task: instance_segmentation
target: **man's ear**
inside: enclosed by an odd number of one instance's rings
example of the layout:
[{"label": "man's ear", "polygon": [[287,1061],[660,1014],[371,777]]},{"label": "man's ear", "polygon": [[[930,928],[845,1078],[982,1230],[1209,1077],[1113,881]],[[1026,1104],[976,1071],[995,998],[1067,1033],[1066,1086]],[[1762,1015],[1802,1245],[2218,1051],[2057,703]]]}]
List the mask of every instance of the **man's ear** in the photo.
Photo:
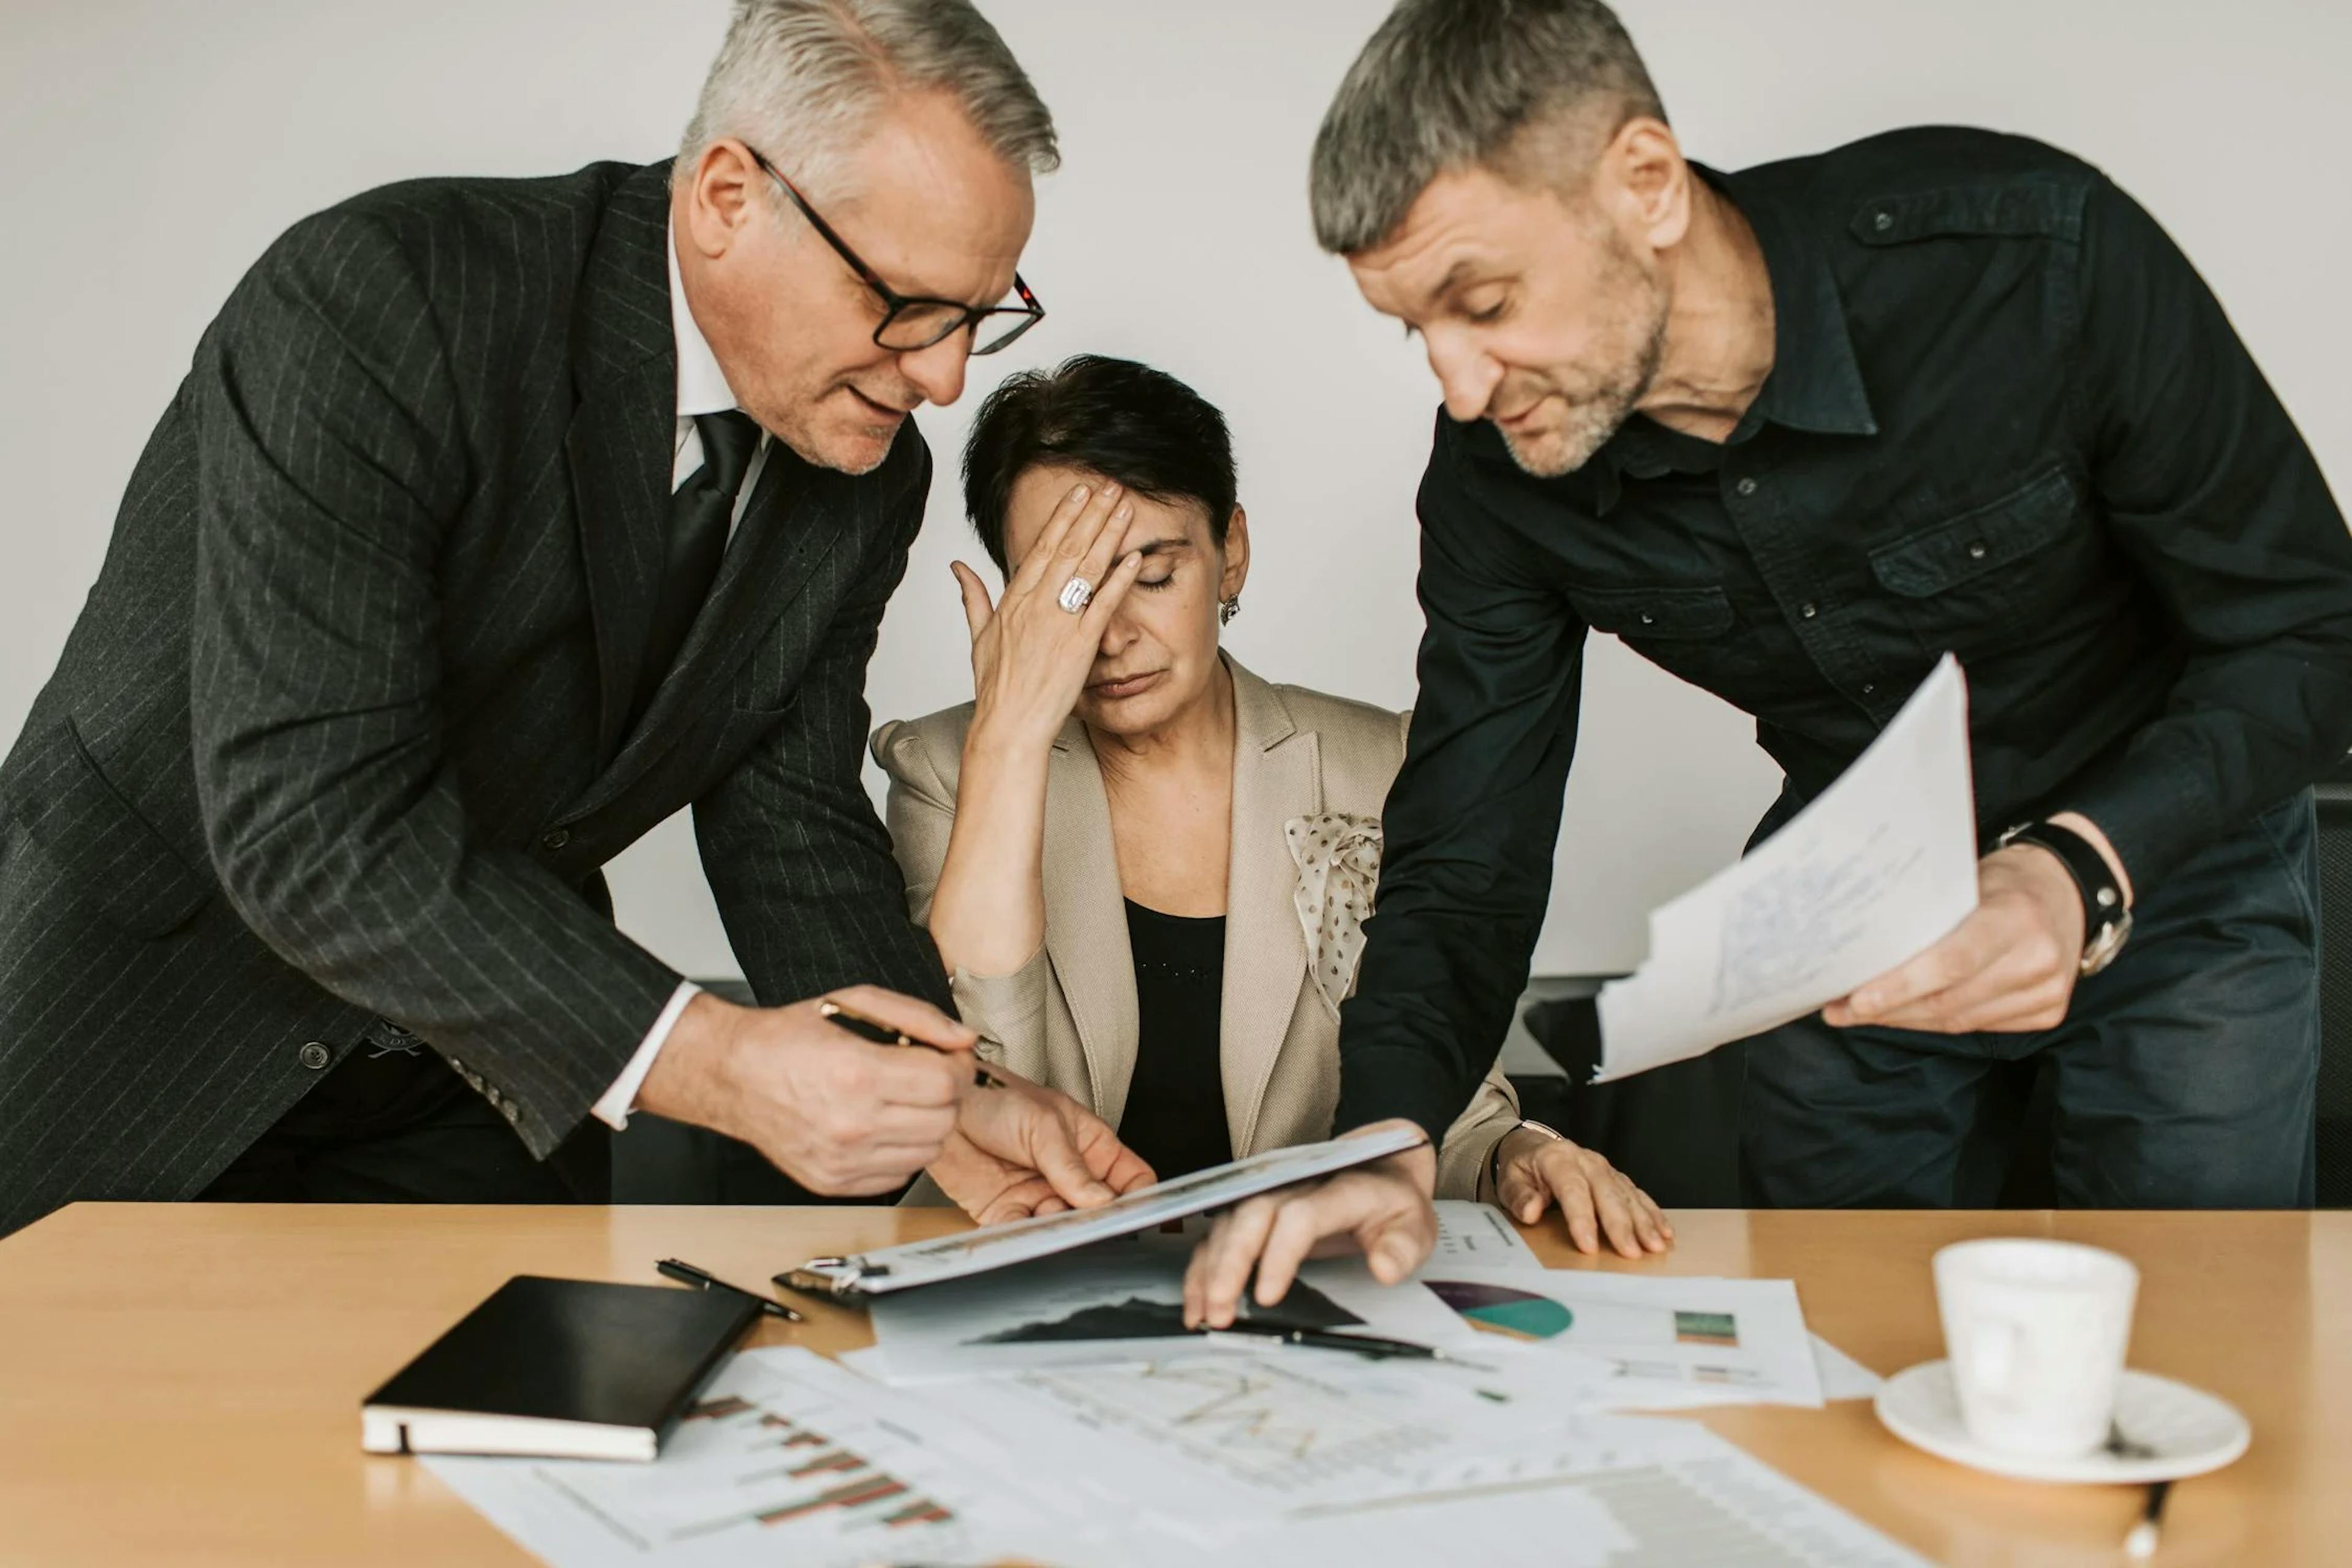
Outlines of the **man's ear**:
[{"label": "man's ear", "polygon": [[1223,567],[1218,595],[1221,601],[1232,600],[1239,595],[1247,575],[1250,555],[1250,543],[1245,510],[1237,505],[1231,513],[1223,549]]},{"label": "man's ear", "polygon": [[1692,174],[1671,129],[1661,120],[1639,114],[1622,126],[1601,153],[1595,191],[1622,216],[1629,239],[1637,237],[1654,252],[1669,249],[1685,236],[1690,221]]},{"label": "man's ear", "polygon": [[739,233],[757,213],[758,184],[765,179],[746,145],[733,138],[722,138],[705,148],[697,161],[687,193],[687,230],[695,247],[714,259],[730,249]]}]

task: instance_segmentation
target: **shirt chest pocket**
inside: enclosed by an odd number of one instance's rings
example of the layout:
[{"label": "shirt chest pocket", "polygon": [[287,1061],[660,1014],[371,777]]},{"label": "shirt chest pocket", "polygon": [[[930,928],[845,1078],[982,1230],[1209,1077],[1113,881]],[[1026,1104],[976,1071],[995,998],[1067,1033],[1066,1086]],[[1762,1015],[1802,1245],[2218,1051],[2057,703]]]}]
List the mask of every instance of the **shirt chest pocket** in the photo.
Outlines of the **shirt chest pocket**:
[{"label": "shirt chest pocket", "polygon": [[1732,635],[1738,618],[1727,591],[1719,586],[1662,586],[1653,587],[1570,588],[1566,595],[1580,617],[1593,629],[1615,635],[1651,662],[1696,684],[1711,685],[1722,679],[1724,658],[1736,640]]},{"label": "shirt chest pocket", "polygon": [[2084,559],[2096,552],[2066,473],[2053,468],[2036,475],[2009,493],[1874,548],[1868,556],[1872,576],[1892,599],[1894,616],[1917,632],[1931,652],[1991,650],[2031,639],[2044,629],[2044,618],[2069,602]]}]

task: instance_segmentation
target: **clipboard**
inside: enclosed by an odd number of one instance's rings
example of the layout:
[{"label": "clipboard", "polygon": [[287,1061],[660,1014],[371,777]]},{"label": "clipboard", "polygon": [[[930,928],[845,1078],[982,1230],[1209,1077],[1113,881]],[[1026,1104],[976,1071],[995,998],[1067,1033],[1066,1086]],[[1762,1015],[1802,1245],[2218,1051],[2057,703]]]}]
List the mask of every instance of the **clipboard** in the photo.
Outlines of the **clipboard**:
[{"label": "clipboard", "polygon": [[1321,1177],[1427,1143],[1420,1129],[1406,1127],[1275,1150],[1139,1189],[1096,1208],[1066,1211],[845,1257],[817,1257],[774,1277],[777,1284],[845,1302],[975,1275],[1132,1234],[1234,1204],[1276,1188]]}]

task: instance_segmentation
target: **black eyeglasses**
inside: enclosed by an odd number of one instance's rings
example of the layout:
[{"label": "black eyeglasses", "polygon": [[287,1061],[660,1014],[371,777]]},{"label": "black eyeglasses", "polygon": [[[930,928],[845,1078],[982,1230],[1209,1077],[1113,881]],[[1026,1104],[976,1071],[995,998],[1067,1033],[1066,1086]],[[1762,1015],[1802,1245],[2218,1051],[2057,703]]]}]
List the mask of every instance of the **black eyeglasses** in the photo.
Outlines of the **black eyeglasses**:
[{"label": "black eyeglasses", "polygon": [[792,183],[758,151],[746,147],[759,167],[779,184],[814,229],[885,305],[886,314],[872,334],[875,343],[892,352],[915,352],[931,347],[970,326],[973,331],[971,355],[989,355],[1006,347],[1041,320],[1045,310],[1016,271],[1013,285],[1020,304],[977,307],[952,300],[903,295],[891,289],[824,221]]}]

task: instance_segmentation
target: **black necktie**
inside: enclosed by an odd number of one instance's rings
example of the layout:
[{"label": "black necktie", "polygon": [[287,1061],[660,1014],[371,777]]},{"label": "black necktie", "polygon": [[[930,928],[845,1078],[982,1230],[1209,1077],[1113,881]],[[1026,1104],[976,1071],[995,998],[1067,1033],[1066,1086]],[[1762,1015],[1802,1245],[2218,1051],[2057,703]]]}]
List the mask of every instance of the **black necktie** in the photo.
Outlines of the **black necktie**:
[{"label": "black necktie", "polygon": [[675,663],[717,575],[726,549],[736,499],[759,442],[760,426],[739,410],[695,416],[706,461],[673,495],[662,577],[630,717],[631,731],[642,720],[657,689]]}]

